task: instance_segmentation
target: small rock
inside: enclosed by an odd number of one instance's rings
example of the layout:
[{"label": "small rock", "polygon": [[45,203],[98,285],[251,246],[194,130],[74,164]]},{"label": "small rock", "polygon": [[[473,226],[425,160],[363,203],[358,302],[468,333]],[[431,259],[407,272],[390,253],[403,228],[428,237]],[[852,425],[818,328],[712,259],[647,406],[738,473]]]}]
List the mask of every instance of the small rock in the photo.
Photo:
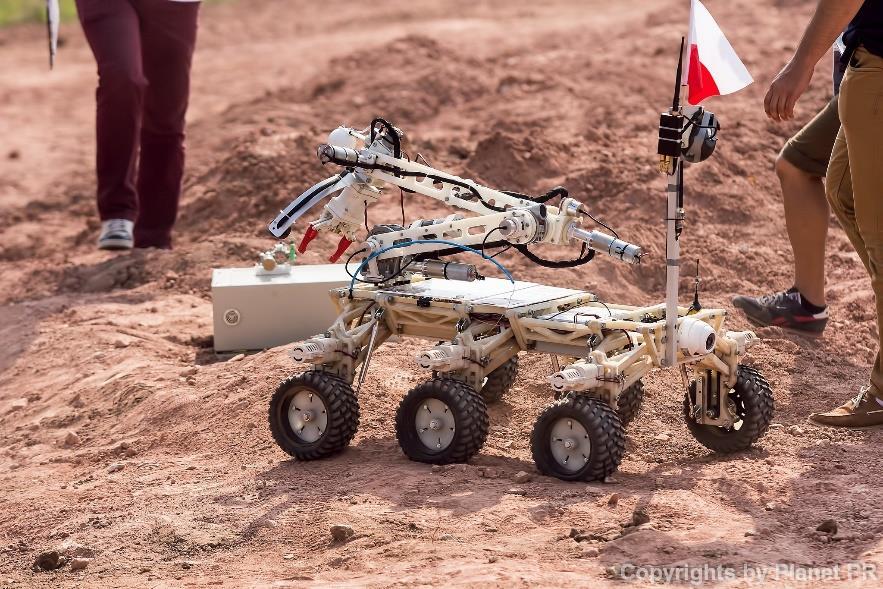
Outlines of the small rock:
[{"label": "small rock", "polygon": [[124,348],[128,347],[129,343],[121,339],[116,339],[113,344],[115,348]]},{"label": "small rock", "polygon": [[767,511],[771,511],[775,510],[776,506],[777,505],[773,502],[769,502],[764,505],[764,509]]},{"label": "small rock", "polygon": [[594,558],[599,556],[600,552],[597,548],[593,547],[589,547],[584,550],[581,555],[582,558]]},{"label": "small rock", "polygon": [[436,464],[437,465],[432,465],[431,469],[430,469],[432,473],[440,473],[445,471],[446,470],[444,466]]},{"label": "small rock", "polygon": [[768,429],[771,430],[780,429],[784,428],[784,425],[780,423],[771,423]]},{"label": "small rock", "polygon": [[90,559],[86,558],[74,558],[71,560],[70,567],[71,571],[76,571],[85,569],[91,561]]},{"label": "small rock", "polygon": [[348,525],[342,524],[336,524],[331,526],[330,531],[331,535],[334,540],[338,542],[342,542],[354,535],[354,531],[352,527]]},{"label": "small rock", "polygon": [[660,548],[660,551],[666,554],[673,554],[675,551],[674,547],[670,546],[664,546]]},{"label": "small rock", "polygon": [[445,534],[438,538],[442,541],[450,541],[455,540],[455,537],[451,534]]},{"label": "small rock", "polygon": [[837,534],[838,529],[838,525],[836,521],[832,519],[827,519],[820,523],[816,528],[817,531],[825,533],[829,535],[833,535]]},{"label": "small rock", "polygon": [[521,496],[525,496],[527,494],[525,490],[524,489],[516,488],[511,488],[506,491],[506,494]]},{"label": "small rock", "polygon": [[80,438],[74,431],[69,431],[66,435],[63,441],[63,445],[66,447],[70,447],[77,446],[82,442]]},{"label": "small rock", "polygon": [[794,436],[801,436],[805,433],[804,432],[803,428],[797,425],[793,425],[787,428],[788,433]]},{"label": "small rock", "polygon": [[603,483],[606,484],[617,484],[618,480],[611,476],[608,476],[604,478]]},{"label": "small rock", "polygon": [[574,539],[583,534],[582,530],[580,530],[576,528],[571,528],[567,537],[574,538]]},{"label": "small rock", "polygon": [[531,474],[525,471],[520,471],[513,476],[513,481],[520,484],[526,483],[531,481],[533,477]]},{"label": "small rock", "polygon": [[640,526],[649,522],[650,521],[650,517],[643,508],[637,508],[633,511],[631,523],[631,526],[635,527]]},{"label": "small rock", "polygon": [[655,440],[660,441],[666,441],[670,440],[670,435],[665,433],[660,433],[654,437]]},{"label": "small rock", "polygon": [[487,562],[493,564],[491,563],[495,563],[498,561],[498,557],[496,556],[491,556],[489,557]]},{"label": "small rock", "polygon": [[7,158],[10,160],[16,160],[20,159],[21,154],[19,150],[15,149],[8,151]]},{"label": "small rock", "polygon": [[285,554],[283,557],[284,560],[291,560],[295,559],[295,554],[289,553],[290,554]]},{"label": "small rock", "polygon": [[58,551],[53,550],[41,553],[36,559],[32,567],[34,571],[42,570],[46,571],[58,569],[64,565],[65,561]]},{"label": "small rock", "polygon": [[756,532],[752,531],[748,530],[750,531],[746,531],[744,534],[745,537],[753,537],[757,535]]},{"label": "small rock", "polygon": [[607,502],[608,506],[614,507],[617,505],[620,498],[620,494],[618,493],[612,493]]},{"label": "small rock", "polygon": [[198,367],[194,366],[192,366],[181,370],[180,375],[185,377],[192,376],[198,373]]},{"label": "small rock", "polygon": [[499,478],[499,473],[496,468],[490,467],[486,467],[479,470],[479,475],[484,478]]},{"label": "small rock", "polygon": [[230,362],[236,362],[240,361],[245,358],[245,354],[243,352],[232,357],[227,361]]},{"label": "small rock", "polygon": [[120,471],[124,469],[124,464],[120,463],[113,463],[108,467],[107,472],[110,474],[115,473]]}]

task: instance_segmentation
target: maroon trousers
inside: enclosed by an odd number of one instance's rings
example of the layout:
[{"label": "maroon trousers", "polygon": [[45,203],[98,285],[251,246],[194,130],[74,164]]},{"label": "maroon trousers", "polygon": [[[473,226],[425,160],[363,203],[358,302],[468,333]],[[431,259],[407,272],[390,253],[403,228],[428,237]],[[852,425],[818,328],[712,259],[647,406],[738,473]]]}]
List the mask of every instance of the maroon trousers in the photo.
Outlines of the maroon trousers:
[{"label": "maroon trousers", "polygon": [[199,2],[176,2],[169,0],[76,0],[80,21],[97,63],[99,81],[97,91],[97,199],[101,220],[120,218],[135,221],[134,235],[136,247],[171,248],[171,232],[177,215],[184,165],[184,132],[189,93],[191,63],[196,37]]}]

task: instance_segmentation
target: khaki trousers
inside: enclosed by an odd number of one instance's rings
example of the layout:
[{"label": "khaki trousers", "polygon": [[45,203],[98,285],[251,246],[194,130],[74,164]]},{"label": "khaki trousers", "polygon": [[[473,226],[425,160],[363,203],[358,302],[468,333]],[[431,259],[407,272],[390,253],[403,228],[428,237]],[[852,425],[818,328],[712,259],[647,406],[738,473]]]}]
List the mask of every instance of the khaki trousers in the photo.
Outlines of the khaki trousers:
[{"label": "khaki trousers", "polygon": [[[839,102],[839,112],[841,127],[835,142],[826,177],[826,194],[834,212],[863,262],[870,276],[876,299],[878,333],[883,335],[883,213],[883,58],[875,55],[861,47],[856,50],[841,87]],[[871,376],[871,394],[883,399],[883,361],[878,347],[878,354]]]}]

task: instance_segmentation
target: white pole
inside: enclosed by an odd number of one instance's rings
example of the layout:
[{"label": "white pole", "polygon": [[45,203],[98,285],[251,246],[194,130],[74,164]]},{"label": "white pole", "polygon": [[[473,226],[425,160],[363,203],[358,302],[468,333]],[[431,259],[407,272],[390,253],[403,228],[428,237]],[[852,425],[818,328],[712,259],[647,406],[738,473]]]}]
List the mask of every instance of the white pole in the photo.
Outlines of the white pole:
[{"label": "white pole", "polygon": [[666,241],[666,323],[665,366],[672,366],[676,365],[679,281],[680,248],[678,238],[678,231],[683,212],[680,206],[679,199],[682,177],[682,160],[678,159],[675,165],[674,173],[669,177],[669,183],[667,187],[667,207],[666,226],[667,230]]}]

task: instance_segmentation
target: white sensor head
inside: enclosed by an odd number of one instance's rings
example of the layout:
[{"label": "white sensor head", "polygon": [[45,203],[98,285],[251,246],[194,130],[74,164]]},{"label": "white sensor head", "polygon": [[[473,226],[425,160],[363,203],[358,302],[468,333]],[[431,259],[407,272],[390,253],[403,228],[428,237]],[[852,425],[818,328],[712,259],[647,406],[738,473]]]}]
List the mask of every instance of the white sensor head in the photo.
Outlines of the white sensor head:
[{"label": "white sensor head", "polygon": [[328,143],[333,146],[356,150],[358,146],[358,139],[349,128],[341,126],[337,128],[329,134]]},{"label": "white sensor head", "polygon": [[677,334],[678,340],[677,346],[686,356],[698,356],[710,354],[714,349],[716,344],[716,334],[714,328],[709,324],[697,319],[689,317],[681,319]]}]

